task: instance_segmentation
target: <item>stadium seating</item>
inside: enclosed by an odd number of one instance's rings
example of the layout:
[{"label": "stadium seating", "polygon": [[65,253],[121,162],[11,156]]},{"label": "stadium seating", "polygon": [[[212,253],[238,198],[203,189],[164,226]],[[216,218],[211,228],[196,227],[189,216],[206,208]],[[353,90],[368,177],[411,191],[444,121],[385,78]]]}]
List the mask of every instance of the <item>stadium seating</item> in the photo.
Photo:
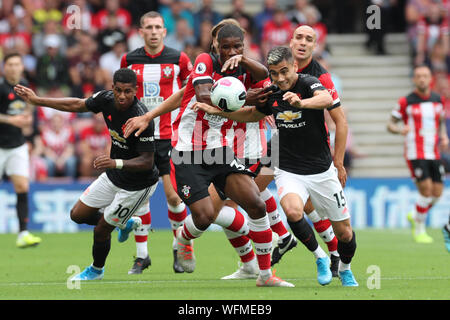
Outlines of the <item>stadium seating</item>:
[{"label": "stadium seating", "polygon": [[360,152],[367,156],[354,159],[352,177],[404,177],[409,175],[403,156],[403,137],[393,135],[387,132],[386,126],[393,108],[400,97],[408,93],[412,88],[410,74],[411,70],[407,39],[405,34],[390,34],[385,37],[387,54],[383,56],[376,56],[366,51],[364,43],[367,37],[363,34],[332,34],[327,38],[332,54],[329,60],[333,72],[341,78],[342,86],[341,99],[346,110],[348,122],[353,134],[354,143]]}]

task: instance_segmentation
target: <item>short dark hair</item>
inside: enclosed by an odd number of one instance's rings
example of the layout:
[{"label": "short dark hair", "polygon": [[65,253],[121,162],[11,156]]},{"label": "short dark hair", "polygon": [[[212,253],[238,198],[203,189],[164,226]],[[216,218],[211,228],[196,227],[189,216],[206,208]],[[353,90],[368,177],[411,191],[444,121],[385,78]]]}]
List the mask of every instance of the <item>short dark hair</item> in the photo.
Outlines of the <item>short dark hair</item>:
[{"label": "short dark hair", "polygon": [[3,63],[6,63],[9,59],[14,57],[18,57],[22,59],[22,55],[17,52],[12,52],[7,54],[6,54],[3,59]]},{"label": "short dark hair", "polygon": [[113,83],[119,82],[124,83],[130,83],[134,86],[136,86],[137,80],[137,79],[136,75],[134,71],[128,68],[121,68],[116,71],[113,76]]},{"label": "short dark hair", "polygon": [[140,27],[142,27],[145,19],[148,18],[161,18],[163,22],[163,27],[164,25],[164,19],[162,15],[159,12],[155,11],[150,11],[141,16],[140,21]]},{"label": "short dark hair", "polygon": [[217,37],[218,42],[225,38],[235,37],[240,39],[242,42],[244,38],[244,34],[241,28],[233,24],[225,24],[219,31]]},{"label": "short dark hair", "polygon": [[[211,30],[211,35],[214,39],[215,38],[217,34],[225,25],[229,24],[233,24],[239,27],[241,27],[240,26],[239,22],[236,19],[230,18],[226,19],[224,19],[222,20],[214,26],[213,27]],[[245,31],[241,28],[241,29],[243,32]]]},{"label": "short dark hair", "polygon": [[284,60],[290,63],[293,63],[294,61],[291,49],[285,46],[277,46],[279,47],[275,47],[270,50],[267,56],[267,65],[276,65],[280,63]]}]

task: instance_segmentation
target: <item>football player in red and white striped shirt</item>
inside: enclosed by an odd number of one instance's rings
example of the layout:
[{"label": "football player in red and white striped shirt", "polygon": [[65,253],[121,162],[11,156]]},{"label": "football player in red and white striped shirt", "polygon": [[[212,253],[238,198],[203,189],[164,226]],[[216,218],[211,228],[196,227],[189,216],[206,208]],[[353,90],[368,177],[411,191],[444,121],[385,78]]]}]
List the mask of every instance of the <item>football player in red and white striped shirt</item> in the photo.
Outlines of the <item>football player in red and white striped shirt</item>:
[{"label": "football player in red and white striped shirt", "polygon": [[[430,243],[434,240],[425,232],[425,221],[430,208],[436,203],[442,194],[443,188],[443,180],[445,173],[444,167],[440,159],[439,147],[447,148],[449,141],[447,134],[444,109],[441,97],[436,93],[431,91],[430,85],[432,77],[430,69],[426,66],[421,65],[414,68],[413,80],[415,87],[414,91],[406,96],[400,98],[397,105],[392,112],[391,120],[388,125],[388,131],[395,134],[401,134],[405,136],[405,158],[419,192],[414,211],[408,214],[408,219],[413,227],[413,235],[416,242],[421,243]],[[399,126],[398,122],[403,122],[403,126]]]},{"label": "football player in red and white striped shirt", "polygon": [[[264,203],[260,197],[258,188],[251,178],[252,173],[236,159],[233,151],[229,146],[229,131],[234,123],[220,117],[212,117],[201,111],[196,111],[191,108],[196,101],[211,104],[209,92],[213,82],[225,76],[233,76],[241,80],[247,88],[252,84],[267,78],[267,69],[261,64],[243,56],[243,31],[235,25],[225,25],[220,30],[217,37],[219,56],[211,54],[202,54],[198,56],[185,91],[180,112],[174,124],[174,131],[172,160],[174,164],[178,192],[189,207],[192,215],[187,218],[183,227],[177,231],[180,258],[180,249],[190,245],[191,240],[199,237],[208,226],[216,220],[216,214],[207,188],[212,181],[217,189],[241,206],[248,214],[248,228],[243,221],[234,221],[227,229],[234,232],[245,234],[243,228],[249,230],[248,235],[254,242],[260,273],[257,282],[257,286],[294,286],[272,275],[270,267],[270,257],[272,234]],[[195,261],[192,257],[182,260],[185,271],[194,271]],[[202,156],[200,163],[196,162],[196,155]],[[243,225],[240,230],[236,228],[235,222]],[[207,164],[206,160],[214,160],[211,164]]]},{"label": "football player in red and white striped shirt", "polygon": [[[210,223],[214,222],[231,231],[243,234],[248,234],[255,244],[260,271],[260,277],[256,284],[262,286],[293,286],[272,275],[270,268],[270,259],[271,233],[269,222],[265,214],[256,205],[253,209],[248,206],[250,202],[262,202],[252,180],[247,177],[248,171],[237,160],[228,165],[214,164],[209,166],[190,164],[176,164],[176,179],[174,183],[178,185],[178,190],[194,213],[196,222],[193,218],[188,217],[178,238],[181,246],[187,248],[184,252],[188,265],[188,269],[191,273],[194,268],[192,264],[193,259],[189,240],[200,236]],[[242,57],[242,31],[237,27],[223,31],[222,39],[219,34],[219,41],[222,45],[219,58],[212,55],[202,54],[197,59],[182,101],[182,107],[174,126],[175,133],[172,140],[179,159],[182,155],[190,157],[195,150],[202,153],[224,151],[234,155],[231,149],[227,147],[229,140],[228,136],[232,137],[233,132],[232,127],[234,122],[226,121],[195,112],[189,107],[199,98],[209,100],[209,89],[213,81],[225,76],[236,76],[248,86],[253,82],[265,79],[267,75],[265,68],[255,61]],[[218,209],[213,207],[208,192],[209,182],[205,181],[200,185],[194,180],[187,180],[195,174],[198,181],[203,175],[208,179],[212,178],[222,192],[224,188],[231,198],[236,200],[250,215],[248,228],[242,216],[237,210],[233,215],[227,214],[221,215],[214,221],[214,217]],[[166,112],[161,106],[144,117],[137,118],[128,122],[125,129],[125,137],[137,129],[136,136],[148,125],[148,119]],[[165,104],[170,109],[169,101],[178,106],[179,92],[168,99]],[[235,193],[237,185],[241,185],[238,198]],[[248,191],[244,197],[242,190]],[[196,170],[202,170],[202,172],[192,172]],[[226,184],[232,188],[225,188]],[[253,71],[248,73],[245,69]],[[204,135],[206,129],[210,130]],[[241,186],[246,183],[246,187]]]},{"label": "football player in red and white striped shirt", "polygon": [[[265,133],[265,119],[255,122],[236,122],[233,128],[234,132],[234,136],[231,143],[235,154],[251,171],[258,176],[263,166],[260,159],[267,153],[267,143]],[[242,263],[238,270],[231,274],[223,277],[220,279],[227,280],[256,278],[258,271],[254,253],[251,249],[251,240],[246,236],[230,232],[225,229],[224,230],[228,239],[238,254]],[[267,187],[258,185],[262,198],[266,205],[266,210],[269,220],[271,230],[277,234],[279,245],[286,243],[289,250],[293,248],[297,245],[296,239],[287,229],[278,210],[276,201],[272,194]],[[270,79],[268,78],[253,85],[251,89],[256,89],[254,95],[259,93],[258,89],[269,87],[271,83]],[[233,208],[237,210],[237,204],[230,200],[226,200],[224,206],[219,213],[219,218],[223,211],[230,210],[229,207]],[[211,195],[215,190],[210,190]]]},{"label": "football player in red and white striped shirt", "polygon": [[[121,68],[129,67],[136,73],[138,90],[135,96],[145,104],[149,111],[155,108],[185,84],[193,66],[185,53],[165,46],[163,42],[166,32],[163,18],[158,12],[150,11],[141,17],[139,31],[145,42],[144,46],[126,54],[121,59]],[[172,124],[177,115],[177,110],[154,118],[155,128],[154,136],[156,149],[155,156],[155,163],[162,179],[168,207],[168,216],[174,235],[174,240],[172,245],[174,258],[173,268],[176,273],[182,273],[183,269],[177,263],[175,232],[177,228],[181,226],[187,215],[187,210],[185,205],[172,187],[170,180],[170,161],[172,129]],[[135,264],[129,273],[140,273],[151,263],[148,254],[147,241],[151,218],[148,212],[146,228],[135,233],[137,252]]]}]

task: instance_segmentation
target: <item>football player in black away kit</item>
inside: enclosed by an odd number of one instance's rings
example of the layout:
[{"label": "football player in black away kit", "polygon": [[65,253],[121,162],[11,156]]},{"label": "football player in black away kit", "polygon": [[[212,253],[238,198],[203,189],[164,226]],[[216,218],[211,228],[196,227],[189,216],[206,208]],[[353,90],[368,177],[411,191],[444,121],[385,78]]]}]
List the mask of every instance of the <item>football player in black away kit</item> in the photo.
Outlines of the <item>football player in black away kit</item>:
[{"label": "football player in black away kit", "polygon": [[[282,207],[288,219],[289,224],[294,234],[315,256],[318,270],[318,282],[322,285],[330,284],[332,277],[330,266],[330,259],[318,244],[313,231],[304,218],[303,211],[306,201],[310,199],[315,207],[320,209],[319,214],[326,213],[335,229],[350,229],[353,235],[349,242],[345,242],[338,238],[338,251],[342,260],[345,256],[345,261],[339,271],[339,275],[344,286],[359,286],[350,269],[350,263],[356,249],[355,237],[350,225],[350,215],[345,201],[345,197],[334,166],[327,140],[323,109],[331,107],[333,103],[333,99],[317,78],[307,75],[296,73],[298,66],[289,47],[275,47],[268,53],[267,62],[271,79],[280,89],[256,107],[250,108],[243,108],[237,111],[229,113],[199,102],[193,105],[193,110],[201,110],[207,113],[221,116],[239,122],[256,122],[270,114],[274,115],[279,133],[279,153],[278,165],[275,169],[275,179]],[[301,220],[293,222],[289,217],[301,215]],[[275,153],[272,149],[272,158]]]},{"label": "football player in black away kit", "polygon": [[[336,126],[335,137],[335,142],[333,158],[333,163],[337,170],[339,180],[342,186],[345,187],[347,175],[344,165],[343,165],[348,131],[348,127],[343,107],[342,107],[338,93],[334,85],[330,74],[320,64],[317,60],[313,58],[313,53],[317,43],[317,35],[313,28],[307,25],[303,25],[295,29],[289,45],[295,60],[298,66],[297,73],[308,74],[316,77],[329,92],[333,99],[333,106],[326,109]],[[340,260],[337,249],[338,241],[329,219],[322,219],[309,199],[304,208],[304,212],[312,223],[315,230],[320,236],[326,244],[330,254],[331,266],[333,277],[339,277],[339,264]],[[263,167],[264,173],[257,176],[255,180],[258,184],[264,186],[269,184],[274,179],[273,171]],[[275,247],[272,258],[272,264],[277,263],[281,258],[290,248],[287,243],[283,243]],[[291,216],[292,221],[298,221],[302,216]],[[267,148],[269,149],[273,143],[269,143]]]},{"label": "football player in black away kit", "polygon": [[0,78],[0,181],[4,173],[8,176],[14,187],[17,198],[16,209],[19,222],[19,232],[16,243],[17,247],[24,248],[37,245],[41,242],[40,238],[33,235],[27,230],[28,219],[29,162],[29,152],[22,129],[32,124],[32,115],[23,99],[14,93],[14,86],[19,83],[25,85],[27,81],[21,78],[24,68],[21,55],[17,53],[12,53],[5,56],[3,69],[4,73],[4,78]]},{"label": "football player in black away kit", "polygon": [[154,164],[154,127],[152,122],[140,137],[131,137],[124,139],[122,131],[123,126],[129,118],[145,114],[148,109],[135,97],[136,91],[136,74],[131,69],[123,68],[115,72],[113,78],[113,90],[106,90],[95,93],[92,97],[86,99],[70,98],[44,98],[36,96],[32,90],[20,85],[15,86],[15,92],[27,102],[34,104],[68,112],[102,112],[105,121],[110,133],[112,143],[110,156],[104,155],[97,157],[93,164],[95,168],[106,170],[88,187],[70,212],[72,220],[80,224],[85,223],[94,226],[93,263],[82,272],[70,280],[95,280],[102,279],[104,275],[104,265],[111,246],[111,233],[117,226],[119,230],[119,242],[125,241],[131,231],[141,227],[141,220],[138,216],[146,214],[149,209],[149,198],[156,188],[158,180],[158,172]]}]

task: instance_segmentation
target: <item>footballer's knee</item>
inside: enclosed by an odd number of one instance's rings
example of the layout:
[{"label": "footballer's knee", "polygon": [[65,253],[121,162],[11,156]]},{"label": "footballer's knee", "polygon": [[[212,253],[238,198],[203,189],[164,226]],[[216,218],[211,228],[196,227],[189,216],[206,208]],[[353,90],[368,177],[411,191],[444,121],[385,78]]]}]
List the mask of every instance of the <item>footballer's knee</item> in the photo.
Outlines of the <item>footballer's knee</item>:
[{"label": "footballer's knee", "polygon": [[266,214],[266,207],[265,203],[258,194],[255,194],[252,198],[248,203],[248,205],[244,209],[248,214],[251,218],[256,219],[263,218]]},{"label": "footballer's knee", "polygon": [[77,205],[75,204],[70,211],[70,216],[71,220],[78,224],[82,224],[84,219],[82,218],[77,209]]},{"label": "footballer's knee", "polygon": [[215,220],[215,216],[214,212],[206,212],[202,214],[193,215],[193,220],[196,228],[200,229],[201,230],[206,230]]},{"label": "footballer's knee", "polygon": [[286,207],[288,208],[283,208],[283,212],[284,211],[288,221],[295,222],[301,220],[303,217],[303,209],[298,207]]},{"label": "footballer's knee", "polygon": [[338,240],[345,243],[349,243],[352,239],[353,235],[353,231],[351,227],[350,226],[347,226],[337,229],[334,230],[336,236]]},{"label": "footballer's knee", "polygon": [[14,175],[12,175],[11,178],[12,183],[16,194],[27,193],[29,190],[29,183],[28,178],[20,176]]}]

